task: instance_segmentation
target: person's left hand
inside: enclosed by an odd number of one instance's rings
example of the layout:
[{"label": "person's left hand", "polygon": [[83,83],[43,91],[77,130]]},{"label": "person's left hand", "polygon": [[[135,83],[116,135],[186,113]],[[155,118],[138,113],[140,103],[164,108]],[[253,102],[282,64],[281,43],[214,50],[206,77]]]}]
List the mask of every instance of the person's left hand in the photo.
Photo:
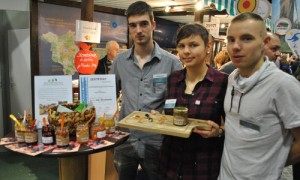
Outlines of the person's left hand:
[{"label": "person's left hand", "polygon": [[210,120],[209,121],[208,119],[207,124],[213,127],[212,128],[211,130],[200,130],[196,128],[194,128],[193,132],[194,132],[200,135],[204,138],[218,137],[219,135],[219,130],[220,126],[214,122]]}]

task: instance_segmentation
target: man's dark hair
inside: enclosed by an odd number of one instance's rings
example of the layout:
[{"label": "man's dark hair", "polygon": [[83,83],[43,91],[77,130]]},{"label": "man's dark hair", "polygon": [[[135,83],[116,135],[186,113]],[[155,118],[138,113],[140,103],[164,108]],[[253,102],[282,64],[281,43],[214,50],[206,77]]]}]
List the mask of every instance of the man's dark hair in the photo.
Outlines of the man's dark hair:
[{"label": "man's dark hair", "polygon": [[238,22],[242,22],[248,20],[253,20],[258,22],[261,24],[262,32],[261,30],[260,34],[263,38],[265,36],[267,32],[266,30],[266,26],[263,19],[260,15],[254,13],[248,12],[244,13],[242,13],[236,16],[232,19],[230,24],[232,24]]},{"label": "man's dark hair", "polygon": [[135,15],[139,15],[148,14],[150,19],[153,23],[154,19],[154,17],[152,7],[150,5],[143,1],[137,1],[133,3],[128,7],[128,8],[125,14],[126,14],[127,18],[127,20],[130,16]]},{"label": "man's dark hair", "polygon": [[254,13],[248,12],[244,13],[242,13],[234,17],[231,21],[232,22],[244,21],[245,20],[252,19],[257,21],[261,21],[264,22],[264,21],[260,15]]},{"label": "man's dark hair", "polygon": [[192,35],[198,35],[203,39],[205,46],[208,44],[209,38],[209,34],[206,28],[203,26],[199,24],[188,24],[181,26],[177,33],[177,39],[176,44],[178,44],[181,40],[191,36]]}]

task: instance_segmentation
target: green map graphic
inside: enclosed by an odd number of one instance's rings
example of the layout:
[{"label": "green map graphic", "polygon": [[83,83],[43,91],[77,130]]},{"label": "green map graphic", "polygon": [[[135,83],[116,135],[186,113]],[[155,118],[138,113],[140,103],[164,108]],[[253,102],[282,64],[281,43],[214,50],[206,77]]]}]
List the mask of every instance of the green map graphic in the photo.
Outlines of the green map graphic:
[{"label": "green map graphic", "polygon": [[51,32],[45,33],[47,34],[42,34],[41,39],[42,40],[51,44],[52,61],[61,64],[63,67],[63,71],[65,75],[74,75],[75,71],[76,73],[77,71],[74,66],[74,58],[79,49],[78,48],[75,44],[75,32],[69,30],[66,34],[60,35],[55,34]]}]

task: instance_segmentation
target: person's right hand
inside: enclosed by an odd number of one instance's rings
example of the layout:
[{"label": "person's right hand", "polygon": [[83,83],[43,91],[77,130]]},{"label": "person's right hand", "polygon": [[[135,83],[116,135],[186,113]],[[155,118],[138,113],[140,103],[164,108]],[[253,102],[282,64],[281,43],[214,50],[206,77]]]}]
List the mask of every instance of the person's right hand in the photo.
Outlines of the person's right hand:
[{"label": "person's right hand", "polygon": [[160,112],[155,110],[151,110],[151,112],[150,113],[154,115],[160,114]]}]

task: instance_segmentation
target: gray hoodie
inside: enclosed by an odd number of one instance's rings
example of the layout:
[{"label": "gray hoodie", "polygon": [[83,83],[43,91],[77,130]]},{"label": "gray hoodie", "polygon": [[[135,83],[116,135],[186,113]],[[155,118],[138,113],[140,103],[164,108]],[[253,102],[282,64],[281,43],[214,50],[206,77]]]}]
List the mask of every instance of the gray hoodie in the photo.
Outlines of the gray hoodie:
[{"label": "gray hoodie", "polygon": [[224,104],[226,116],[225,125],[225,141],[220,173],[219,179],[278,179],[283,169],[291,147],[292,141],[292,136],[288,130],[300,126],[300,84],[294,77],[287,74],[278,69],[275,64],[270,62],[269,60],[265,60],[260,69],[248,78],[241,77],[237,68],[229,77],[229,79]]}]

